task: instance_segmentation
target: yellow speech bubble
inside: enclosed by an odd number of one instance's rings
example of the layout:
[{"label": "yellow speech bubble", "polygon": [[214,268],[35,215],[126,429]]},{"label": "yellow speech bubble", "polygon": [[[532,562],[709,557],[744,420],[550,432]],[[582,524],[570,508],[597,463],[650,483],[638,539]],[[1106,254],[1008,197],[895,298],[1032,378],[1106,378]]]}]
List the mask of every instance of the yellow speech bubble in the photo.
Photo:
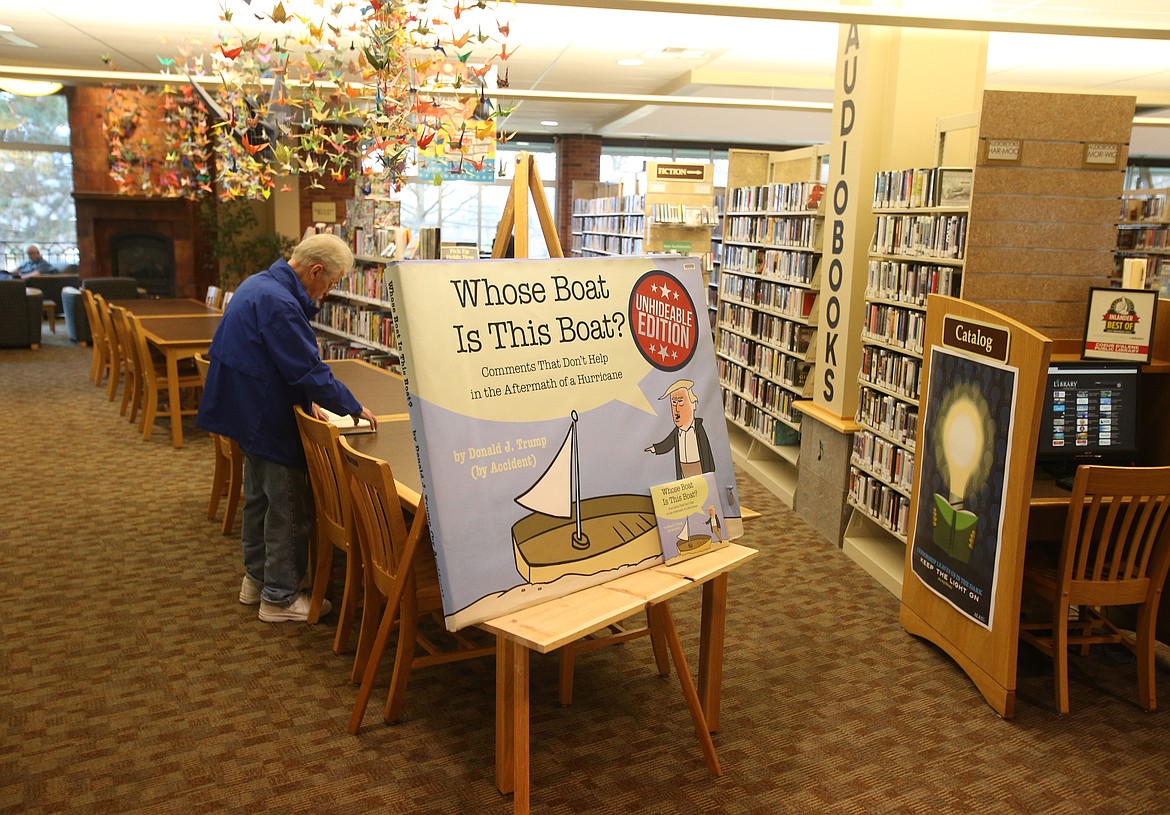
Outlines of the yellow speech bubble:
[{"label": "yellow speech bubble", "polygon": [[649,267],[646,260],[626,259],[591,262],[558,259],[543,261],[522,260],[469,263],[448,262],[396,264],[390,267],[392,286],[390,301],[401,329],[405,323],[407,364],[411,389],[418,397],[450,411],[492,421],[536,421],[564,417],[567,405],[581,412],[618,400],[653,415],[657,414],[638,386],[651,368],[633,344],[627,323],[630,288]]},{"label": "yellow speech bubble", "polygon": [[709,494],[707,479],[698,476],[655,487],[655,511],[658,516],[668,519],[682,519],[696,513],[702,513]]}]

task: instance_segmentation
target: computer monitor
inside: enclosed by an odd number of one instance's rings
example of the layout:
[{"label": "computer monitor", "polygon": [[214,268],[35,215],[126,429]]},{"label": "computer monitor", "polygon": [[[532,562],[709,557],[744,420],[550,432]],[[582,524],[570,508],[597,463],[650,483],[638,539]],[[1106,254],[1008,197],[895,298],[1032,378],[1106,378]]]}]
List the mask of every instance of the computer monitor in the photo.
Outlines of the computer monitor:
[{"label": "computer monitor", "polygon": [[1084,463],[1132,465],[1137,456],[1139,443],[1137,429],[1139,364],[1081,360],[1054,362],[1049,364],[1036,461],[1051,468],[1074,470],[1076,465]]}]

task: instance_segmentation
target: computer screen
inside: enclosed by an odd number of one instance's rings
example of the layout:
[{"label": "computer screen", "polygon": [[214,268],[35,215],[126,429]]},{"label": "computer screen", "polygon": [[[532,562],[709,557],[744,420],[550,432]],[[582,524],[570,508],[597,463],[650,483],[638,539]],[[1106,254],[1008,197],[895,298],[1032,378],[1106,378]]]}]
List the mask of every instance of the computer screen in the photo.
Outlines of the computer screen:
[{"label": "computer screen", "polygon": [[1044,404],[1036,459],[1043,463],[1070,463],[1133,464],[1138,450],[1137,427],[1139,369],[1137,364],[1081,360],[1073,362],[1052,362],[1048,369]]}]

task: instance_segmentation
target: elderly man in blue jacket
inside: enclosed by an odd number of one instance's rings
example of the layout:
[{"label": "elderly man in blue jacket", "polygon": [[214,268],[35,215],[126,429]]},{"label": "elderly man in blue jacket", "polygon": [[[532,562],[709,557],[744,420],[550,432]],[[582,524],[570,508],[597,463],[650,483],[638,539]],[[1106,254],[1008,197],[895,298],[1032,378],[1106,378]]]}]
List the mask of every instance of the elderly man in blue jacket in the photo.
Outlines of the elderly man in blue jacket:
[{"label": "elderly man in blue jacket", "polygon": [[[306,462],[293,411],[297,405],[314,412],[318,404],[338,414],[377,421],[321,359],[310,319],[320,309],[316,304],[354,264],[351,250],[338,236],[325,234],[307,237],[295,248],[289,261],[277,260],[269,269],[246,279],[238,288],[217,329],[210,350],[210,364],[196,422],[199,427],[236,440],[245,455],[242,544],[245,573],[239,596],[240,603],[259,606],[259,619],[266,622],[306,621],[310,603],[308,593],[298,589],[307,569],[310,495]],[[320,614],[331,610],[327,600]]]}]

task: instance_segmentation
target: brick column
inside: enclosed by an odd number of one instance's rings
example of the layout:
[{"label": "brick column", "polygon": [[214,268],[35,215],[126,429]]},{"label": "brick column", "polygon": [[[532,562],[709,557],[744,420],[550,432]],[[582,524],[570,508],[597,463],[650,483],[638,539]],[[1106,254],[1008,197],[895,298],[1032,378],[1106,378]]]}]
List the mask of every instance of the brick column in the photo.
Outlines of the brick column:
[{"label": "brick column", "polygon": [[596,136],[582,135],[563,135],[556,137],[557,173],[556,214],[558,235],[565,255],[570,256],[571,238],[572,189],[574,181],[599,181],[602,138]]}]

